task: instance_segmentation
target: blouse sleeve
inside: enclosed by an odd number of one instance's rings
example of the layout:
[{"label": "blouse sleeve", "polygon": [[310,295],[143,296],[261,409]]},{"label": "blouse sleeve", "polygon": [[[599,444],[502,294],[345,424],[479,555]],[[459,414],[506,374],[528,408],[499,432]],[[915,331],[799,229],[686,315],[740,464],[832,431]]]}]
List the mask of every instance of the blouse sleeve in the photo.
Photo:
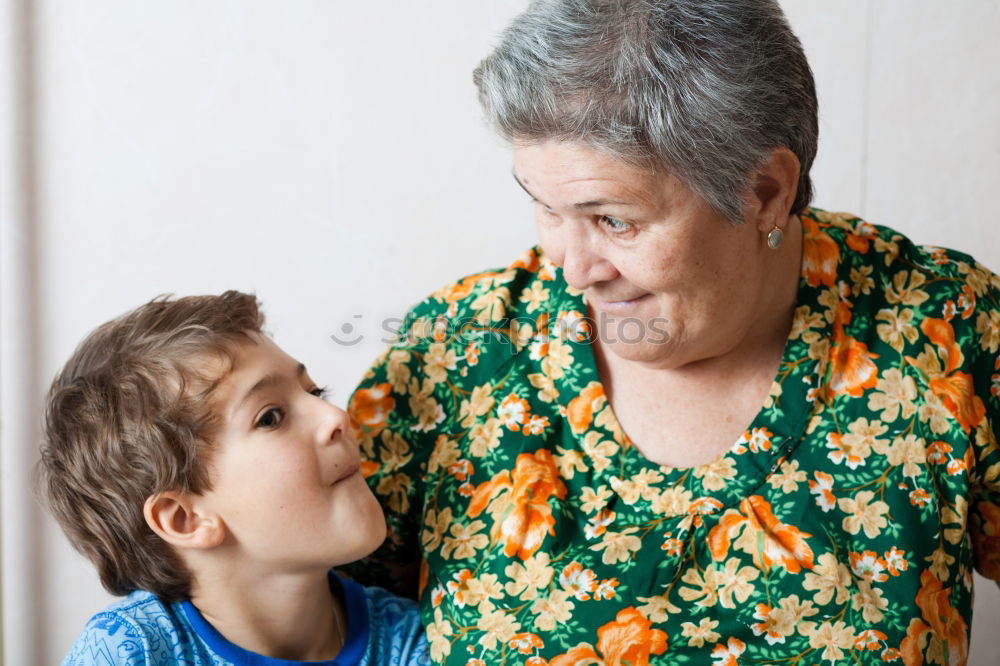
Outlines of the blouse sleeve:
[{"label": "blouse sleeve", "polygon": [[988,277],[990,285],[978,299],[975,325],[977,348],[972,351],[976,354],[975,371],[975,392],[984,403],[984,417],[974,434],[973,457],[970,466],[971,493],[969,507],[969,531],[973,547],[975,568],[984,576],[1000,583],[1000,447],[997,442],[1000,431],[1000,278],[983,269],[982,273]]},{"label": "blouse sleeve", "polygon": [[399,341],[391,346],[376,360],[351,397],[348,408],[359,444],[363,461],[362,471],[383,509],[387,524],[387,539],[377,551],[360,561],[343,567],[344,573],[365,585],[380,585],[404,597],[417,598],[420,559],[420,526],[423,510],[423,478],[438,435],[438,426],[443,419],[443,408],[435,394],[435,383],[427,370],[427,356],[435,351],[418,326],[427,319],[411,311],[399,333]]}]

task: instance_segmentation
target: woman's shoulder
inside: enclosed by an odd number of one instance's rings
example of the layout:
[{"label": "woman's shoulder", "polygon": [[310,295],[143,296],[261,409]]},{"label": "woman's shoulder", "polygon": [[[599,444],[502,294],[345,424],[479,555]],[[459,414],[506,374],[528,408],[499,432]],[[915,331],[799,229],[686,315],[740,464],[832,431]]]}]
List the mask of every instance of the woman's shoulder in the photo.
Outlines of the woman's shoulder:
[{"label": "woman's shoulder", "polygon": [[407,313],[398,332],[396,346],[417,349],[440,343],[457,343],[476,338],[516,335],[518,329],[529,323],[533,328],[564,300],[568,303],[581,297],[562,281],[561,272],[539,247],[532,247],[504,268],[487,270],[462,277],[436,290]]},{"label": "woman's shoulder", "polygon": [[959,312],[975,310],[978,300],[989,295],[994,302],[1000,290],[1000,277],[967,254],[956,250],[930,245],[921,245],[891,227],[874,224],[855,215],[810,208],[801,215],[804,237],[803,260],[803,278],[812,286],[843,284],[855,294],[873,289],[890,304],[914,307],[928,305],[945,308],[938,316],[950,315],[953,307]]}]

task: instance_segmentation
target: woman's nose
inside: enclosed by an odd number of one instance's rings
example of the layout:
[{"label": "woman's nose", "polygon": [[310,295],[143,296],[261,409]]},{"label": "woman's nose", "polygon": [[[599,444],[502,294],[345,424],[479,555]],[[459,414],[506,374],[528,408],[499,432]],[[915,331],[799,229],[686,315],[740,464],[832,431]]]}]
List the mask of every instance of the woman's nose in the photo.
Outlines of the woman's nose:
[{"label": "woman's nose", "polygon": [[598,249],[591,246],[590,240],[586,238],[578,238],[567,242],[564,249],[562,265],[564,277],[567,283],[575,289],[584,290],[595,284],[613,279],[617,275],[617,271],[612,263],[606,259]]}]

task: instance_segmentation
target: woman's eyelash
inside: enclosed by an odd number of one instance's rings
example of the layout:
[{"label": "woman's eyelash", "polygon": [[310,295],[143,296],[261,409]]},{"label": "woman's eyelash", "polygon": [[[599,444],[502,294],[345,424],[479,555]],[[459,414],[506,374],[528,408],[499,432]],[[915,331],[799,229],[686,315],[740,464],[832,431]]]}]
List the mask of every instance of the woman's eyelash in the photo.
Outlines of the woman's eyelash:
[{"label": "woman's eyelash", "polygon": [[322,399],[327,399],[330,394],[328,385],[323,387],[316,387],[308,391],[313,395]]}]

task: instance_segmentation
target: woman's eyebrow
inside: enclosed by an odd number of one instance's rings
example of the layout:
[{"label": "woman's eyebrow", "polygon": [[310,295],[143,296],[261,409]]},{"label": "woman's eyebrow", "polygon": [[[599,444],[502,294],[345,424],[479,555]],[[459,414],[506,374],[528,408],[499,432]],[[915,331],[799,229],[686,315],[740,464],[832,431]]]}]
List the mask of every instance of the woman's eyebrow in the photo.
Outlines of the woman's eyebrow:
[{"label": "woman's eyebrow", "polygon": [[512,170],[511,174],[514,179],[521,188],[531,199],[535,201],[539,201],[527,188],[523,183],[518,177],[516,173]]},{"label": "woman's eyebrow", "polygon": [[[572,204],[575,209],[584,209],[612,205],[620,206],[635,207],[636,204],[625,201],[609,199],[598,199]],[[512,175],[514,179],[524,192],[527,193],[532,200],[542,203],[537,197],[531,193],[518,177],[512,170]]]}]

